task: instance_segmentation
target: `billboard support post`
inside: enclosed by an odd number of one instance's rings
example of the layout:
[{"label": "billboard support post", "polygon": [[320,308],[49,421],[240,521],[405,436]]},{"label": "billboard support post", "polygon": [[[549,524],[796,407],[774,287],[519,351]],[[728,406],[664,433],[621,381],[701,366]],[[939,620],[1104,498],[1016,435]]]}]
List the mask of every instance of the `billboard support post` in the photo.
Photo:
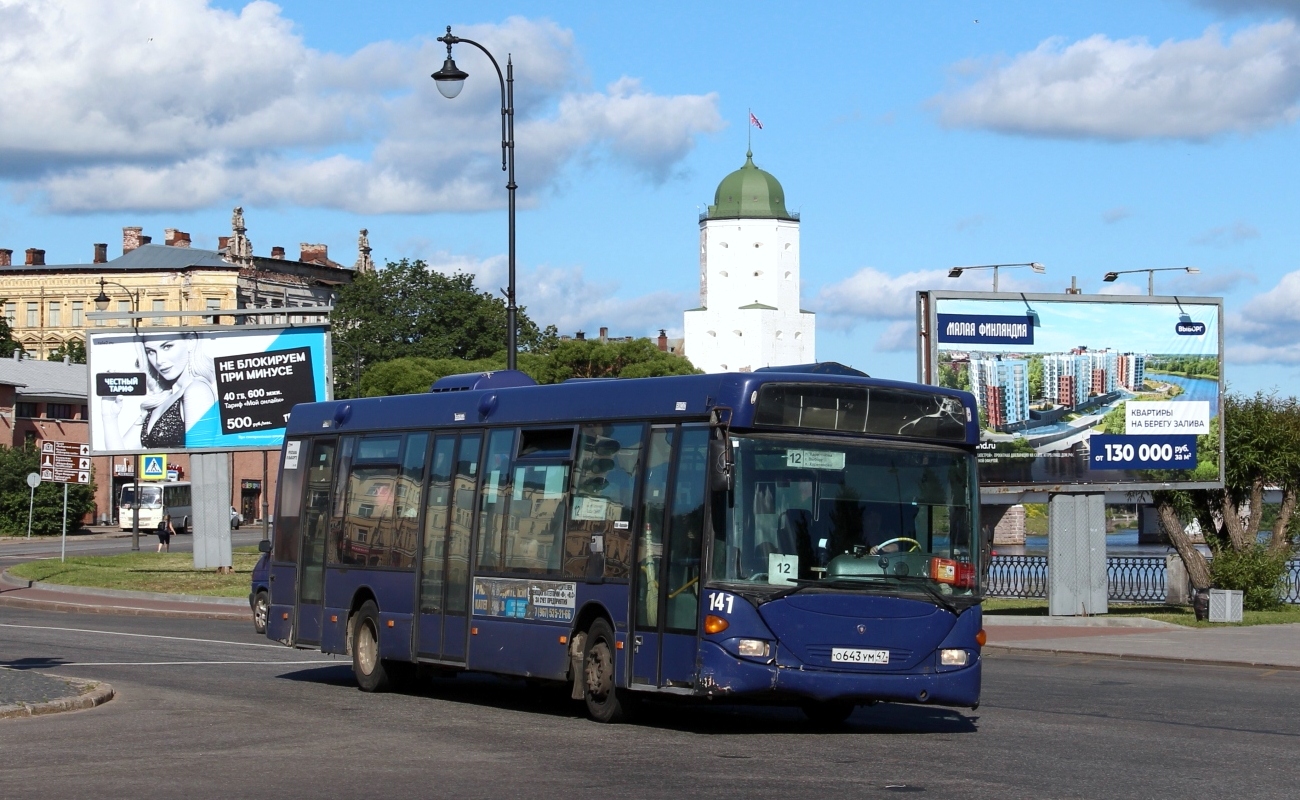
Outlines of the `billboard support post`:
[{"label": "billboard support post", "polygon": [[1048,511],[1048,586],[1049,614],[1053,616],[1084,616],[1108,613],[1105,508],[1105,495],[1101,493],[1072,494],[1054,493],[1049,496]]},{"label": "billboard support post", "polygon": [[61,548],[61,562],[65,561],[66,553],[67,519],[68,497],[68,483],[64,482],[63,499],[62,535]]},{"label": "billboard support post", "polygon": [[268,518],[269,510],[268,494],[269,490],[268,469],[268,451],[262,451],[262,472],[261,501],[262,535],[263,540],[269,540],[269,522]]},{"label": "billboard support post", "polygon": [[139,510],[140,488],[139,475],[140,467],[138,455],[133,466],[133,491],[132,514],[132,552],[139,551],[140,547],[139,534],[140,534],[139,523]]},{"label": "billboard support post", "polygon": [[192,516],[190,521],[193,538],[193,567],[198,570],[214,568],[223,571],[233,566],[229,506],[231,491],[229,459],[225,453],[195,453],[191,455],[192,487]]}]

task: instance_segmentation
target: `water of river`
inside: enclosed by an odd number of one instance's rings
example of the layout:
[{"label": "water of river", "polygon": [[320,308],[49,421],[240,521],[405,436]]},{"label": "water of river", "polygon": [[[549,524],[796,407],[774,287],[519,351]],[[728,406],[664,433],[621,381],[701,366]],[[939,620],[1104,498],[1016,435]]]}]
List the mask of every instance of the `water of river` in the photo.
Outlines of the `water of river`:
[{"label": "water of river", "polygon": [[1147,377],[1148,381],[1169,383],[1179,386],[1183,392],[1176,397],[1178,401],[1200,400],[1209,401],[1211,417],[1217,416],[1218,406],[1219,384],[1217,379],[1194,378],[1155,373],[1148,373]]}]

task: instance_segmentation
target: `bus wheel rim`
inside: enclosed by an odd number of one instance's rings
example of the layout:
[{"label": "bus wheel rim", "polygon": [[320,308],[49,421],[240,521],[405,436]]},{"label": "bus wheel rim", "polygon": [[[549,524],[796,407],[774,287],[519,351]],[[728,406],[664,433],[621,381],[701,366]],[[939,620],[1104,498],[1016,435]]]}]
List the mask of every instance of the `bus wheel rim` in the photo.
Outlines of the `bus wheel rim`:
[{"label": "bus wheel rim", "polygon": [[593,645],[588,658],[586,672],[586,682],[588,691],[593,700],[597,702],[604,702],[612,687],[612,668],[610,654],[610,649],[607,642],[601,640]]},{"label": "bus wheel rim", "polygon": [[368,675],[374,671],[377,661],[377,638],[371,621],[367,620],[363,623],[358,640],[358,661],[362,672]]}]

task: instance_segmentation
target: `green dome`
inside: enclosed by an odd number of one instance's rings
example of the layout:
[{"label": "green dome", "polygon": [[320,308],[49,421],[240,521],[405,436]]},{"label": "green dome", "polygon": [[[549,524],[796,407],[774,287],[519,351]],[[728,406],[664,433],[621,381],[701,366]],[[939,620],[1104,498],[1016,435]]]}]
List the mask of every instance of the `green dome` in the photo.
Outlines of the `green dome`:
[{"label": "green dome", "polygon": [[796,219],[785,210],[784,193],[780,183],[773,175],[755,166],[752,159],[752,152],[747,152],[745,165],[724,178],[719,185],[715,194],[715,203],[708,208],[707,219],[730,218],[770,218],[788,220]]}]

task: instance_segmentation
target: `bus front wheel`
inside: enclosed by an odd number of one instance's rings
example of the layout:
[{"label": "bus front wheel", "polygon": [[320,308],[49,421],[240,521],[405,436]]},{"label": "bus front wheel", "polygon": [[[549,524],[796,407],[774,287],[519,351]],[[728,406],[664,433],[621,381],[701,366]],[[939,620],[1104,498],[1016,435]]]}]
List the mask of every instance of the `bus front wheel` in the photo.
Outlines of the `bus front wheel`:
[{"label": "bus front wheel", "polygon": [[616,638],[608,623],[603,619],[596,619],[587,632],[583,662],[584,698],[588,712],[593,720],[605,723],[615,723],[623,721],[628,716],[629,698],[615,686],[615,668]]},{"label": "bus front wheel", "polygon": [[841,701],[808,701],[801,706],[806,717],[816,725],[826,727],[834,727],[844,724],[855,710],[855,704]]},{"label": "bus front wheel", "polygon": [[352,643],[353,671],[359,687],[365,692],[378,692],[387,690],[390,680],[384,663],[379,656],[379,618],[377,606],[373,601],[366,601],[357,612],[354,618],[352,628]]}]

